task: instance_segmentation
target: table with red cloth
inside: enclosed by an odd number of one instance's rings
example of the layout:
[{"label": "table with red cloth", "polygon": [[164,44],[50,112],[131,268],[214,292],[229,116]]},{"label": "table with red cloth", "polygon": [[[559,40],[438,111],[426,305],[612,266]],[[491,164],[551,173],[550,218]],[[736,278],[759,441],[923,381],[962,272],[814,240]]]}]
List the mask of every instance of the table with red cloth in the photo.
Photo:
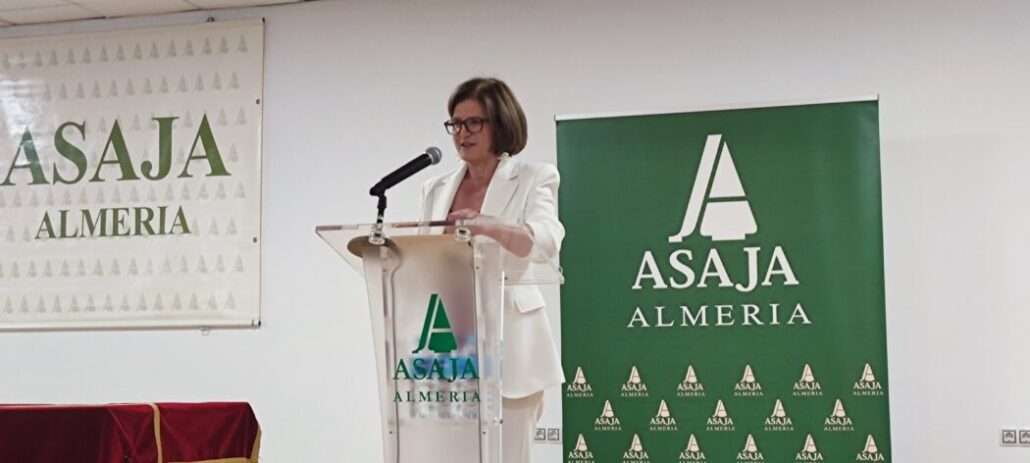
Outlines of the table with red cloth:
[{"label": "table with red cloth", "polygon": [[0,463],[171,463],[190,462],[257,463],[260,441],[260,429],[252,409],[248,403],[150,403],[144,404],[69,405],[0,405]]}]

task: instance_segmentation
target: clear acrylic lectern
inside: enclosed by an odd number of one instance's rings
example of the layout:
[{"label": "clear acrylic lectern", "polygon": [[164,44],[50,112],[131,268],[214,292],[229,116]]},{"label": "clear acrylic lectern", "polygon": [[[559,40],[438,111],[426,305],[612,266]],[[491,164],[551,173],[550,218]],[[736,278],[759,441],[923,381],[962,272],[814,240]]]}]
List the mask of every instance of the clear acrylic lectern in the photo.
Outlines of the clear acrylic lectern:
[{"label": "clear acrylic lectern", "polygon": [[555,260],[532,248],[524,257],[517,256],[484,234],[472,233],[490,227],[518,227],[487,219],[477,219],[468,221],[374,225],[338,225],[317,227],[315,231],[364,277],[367,287],[379,384],[385,463],[501,463],[503,311],[512,298],[505,296],[506,289],[514,285],[562,284],[562,276]]}]

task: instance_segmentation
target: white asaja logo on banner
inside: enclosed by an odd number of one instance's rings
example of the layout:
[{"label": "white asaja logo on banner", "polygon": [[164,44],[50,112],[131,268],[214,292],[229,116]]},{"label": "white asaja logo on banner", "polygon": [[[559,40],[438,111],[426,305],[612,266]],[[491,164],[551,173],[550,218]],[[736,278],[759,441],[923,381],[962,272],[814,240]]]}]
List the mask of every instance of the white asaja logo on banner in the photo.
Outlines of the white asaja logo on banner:
[{"label": "white asaja logo on banner", "polygon": [[884,455],[880,452],[872,435],[868,435],[863,451],[857,454],[856,461],[885,461]]},{"label": "white asaja logo on banner", "polygon": [[780,399],[777,399],[775,403],[774,408],[770,416],[765,421],[765,431],[793,431],[794,429],[791,418],[787,414]]},{"label": "white asaja logo on banner", "polygon": [[606,400],[605,402],[600,416],[595,419],[594,431],[622,431],[620,420],[615,414],[609,400]]},{"label": "white asaja logo on banner", "polygon": [[721,134],[712,134],[707,137],[680,232],[668,238],[669,243],[680,243],[700,226],[700,234],[709,237],[714,241],[733,241],[745,239],[747,235],[757,233],[757,227],[734,163],[727,143],[723,142]]},{"label": "white asaja logo on banner", "polygon": [[581,367],[577,367],[574,379],[568,383],[566,390],[566,397],[573,398],[578,398],[593,397],[592,389],[589,383],[588,383]]},{"label": "white asaja logo on banner", "polygon": [[808,434],[802,449],[796,455],[796,463],[825,461],[822,455],[817,449],[816,445],[812,436]]},{"label": "white asaja logo on banner", "polygon": [[636,366],[634,365],[631,369],[629,377],[626,382],[622,385],[621,392],[621,397],[648,397],[648,392],[647,387],[640,375]]},{"label": "white asaja logo on banner", "polygon": [[793,386],[793,396],[806,397],[821,396],[823,395],[820,383],[816,379],[809,364],[805,364],[801,377]]},{"label": "white asaja logo on banner", "polygon": [[661,400],[660,404],[655,416],[650,420],[650,431],[654,432],[663,431],[677,431],[678,429],[676,420],[671,414],[665,401],[666,400]]},{"label": "white asaja logo on banner", "polygon": [[692,365],[688,365],[688,367],[684,379],[677,387],[677,396],[682,397],[702,397],[705,395],[703,385],[698,378]]},{"label": "white asaja logo on banner", "polygon": [[686,448],[680,453],[679,460],[681,462],[702,463],[706,463],[706,456],[700,447],[694,434],[691,434],[688,441]]},{"label": "white asaja logo on banner", "polygon": [[712,416],[708,418],[707,423],[706,430],[710,432],[717,431],[734,431],[735,428],[733,420],[729,415],[722,400],[718,400]]},{"label": "white asaja logo on banner", "polygon": [[837,399],[834,407],[829,417],[825,418],[825,423],[824,430],[828,432],[854,432],[853,422],[847,415],[841,400]]},{"label": "white asaja logo on banner", "polygon": [[884,396],[884,392],[881,384],[876,378],[870,365],[867,363],[864,367],[862,374],[859,380],[854,383],[853,390],[853,395],[858,396]]},{"label": "white asaja logo on banner", "polygon": [[644,448],[638,435],[634,434],[629,448],[624,452],[623,459],[624,462],[646,462],[650,461],[647,451]]},{"label": "white asaja logo on banner", "polygon": [[761,383],[756,378],[751,367],[748,363],[745,367],[741,380],[734,386],[734,396],[743,397],[757,397],[763,395]]},{"label": "white asaja logo on banner", "polygon": [[745,463],[764,462],[764,456],[759,450],[753,436],[749,433],[743,449],[738,453],[737,460],[738,463]]},{"label": "white asaja logo on banner", "polygon": [[569,453],[567,459],[569,463],[593,463],[594,457],[592,453],[587,446],[584,436],[579,433],[575,446]]}]

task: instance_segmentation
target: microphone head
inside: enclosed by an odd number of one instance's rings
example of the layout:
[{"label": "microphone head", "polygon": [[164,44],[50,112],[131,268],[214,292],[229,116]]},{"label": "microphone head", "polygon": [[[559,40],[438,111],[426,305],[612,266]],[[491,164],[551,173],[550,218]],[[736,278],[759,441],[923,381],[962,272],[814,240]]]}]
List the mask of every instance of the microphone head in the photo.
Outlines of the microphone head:
[{"label": "microphone head", "polygon": [[431,146],[427,148],[425,152],[430,156],[431,160],[431,164],[436,165],[442,158],[442,154],[439,148]]}]

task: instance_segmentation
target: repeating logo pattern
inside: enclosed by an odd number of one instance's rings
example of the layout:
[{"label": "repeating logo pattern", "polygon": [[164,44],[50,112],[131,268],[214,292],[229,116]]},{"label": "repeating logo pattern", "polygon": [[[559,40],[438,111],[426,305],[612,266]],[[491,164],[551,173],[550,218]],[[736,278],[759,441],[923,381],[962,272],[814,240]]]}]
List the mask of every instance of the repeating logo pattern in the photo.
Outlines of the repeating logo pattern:
[{"label": "repeating logo pattern", "polygon": [[591,463],[595,460],[593,454],[588,447],[585,439],[583,435],[579,433],[574,448],[567,454],[567,459],[569,463]]},{"label": "repeating logo pattern", "polygon": [[[836,398],[826,404],[830,412],[819,418],[815,415],[814,400],[822,396],[823,390],[808,363],[801,366],[802,375],[788,389],[777,392],[790,393],[794,401],[792,406],[789,398],[777,398],[768,403],[771,408],[759,427],[770,435],[797,430],[797,418],[789,411],[791,406],[805,410],[802,429],[810,428],[821,420],[824,433],[855,433],[858,428],[847,411],[844,399]],[[702,424],[698,418],[685,423],[673,413],[673,405],[669,400],[659,399],[646,424],[647,431],[653,433],[673,433],[687,430],[686,444],[678,453],[678,461],[705,463],[708,458],[693,430],[701,429]],[[704,389],[693,366],[688,364],[683,380],[657,389],[658,395],[673,394],[685,404],[704,396]],[[740,424],[732,416],[725,400],[719,397],[712,404],[711,415],[704,419],[703,431],[716,433],[737,431]],[[628,427],[617,414],[611,400],[604,400],[600,414],[596,417],[593,428],[595,432],[621,432]],[[733,384],[733,392],[740,404],[753,402],[755,395],[736,396],[743,387],[750,391],[762,391],[754,370],[750,365],[745,365],[743,374]],[[827,460],[812,434],[807,434],[798,451],[793,454],[794,462],[818,462]],[[749,463],[768,460],[769,456],[758,448],[757,434],[749,433],[742,449],[736,452],[736,462]],[[630,365],[630,371],[626,381],[618,385],[618,392],[611,390],[602,393],[621,395],[628,390],[639,392],[648,390],[638,368]],[[566,387],[566,397],[582,397],[582,392],[595,393],[582,369],[578,367],[573,379]],[[649,461],[654,458],[645,448],[640,434],[636,433],[628,449],[623,454],[623,461]],[[568,461],[579,463],[595,461],[594,453],[588,448],[584,434],[578,434],[575,445],[568,455]],[[885,461],[886,456],[877,446],[874,438],[869,434],[865,447],[855,455],[855,461]],[[872,384],[877,381],[870,368],[865,364],[861,381]],[[630,423],[628,429],[640,428],[644,423]],[[756,423],[747,423],[743,429],[753,428]],[[798,394],[799,390],[818,394]]]},{"label": "repeating logo pattern", "polygon": [[765,431],[794,431],[793,420],[788,416],[780,399],[777,399],[771,415],[765,419]]},{"label": "repeating logo pattern", "polygon": [[592,387],[587,380],[582,368],[583,367],[577,367],[573,380],[568,382],[566,386],[566,397],[571,398],[586,398],[593,397]]},{"label": "repeating logo pattern", "polygon": [[620,420],[616,415],[609,400],[606,400],[599,416],[595,419],[594,426],[594,431],[622,431],[622,426]]},{"label": "repeating logo pattern", "polygon": [[858,381],[855,382],[853,388],[853,394],[856,396],[883,396],[884,394],[883,387],[877,379],[873,372],[872,368],[869,364],[865,364],[861,376]]},{"label": "repeating logo pattern", "polygon": [[759,397],[763,395],[761,383],[756,378],[752,370],[751,365],[746,365],[741,380],[735,385],[734,392],[734,396],[741,397]]},{"label": "repeating logo pattern", "polygon": [[640,375],[636,366],[634,364],[631,369],[628,379],[622,386],[621,396],[626,398],[637,397],[648,397],[648,391],[646,383],[642,380]]},{"label": "repeating logo pattern", "polygon": [[734,421],[729,415],[722,399],[719,399],[716,404],[715,409],[710,418],[708,417],[706,430],[710,432],[718,432],[733,431],[735,430]]},{"label": "repeating logo pattern", "polygon": [[661,400],[657,411],[654,417],[651,418],[649,430],[653,432],[674,431],[678,431],[678,428],[676,420],[670,412],[665,400]]},{"label": "repeating logo pattern", "polygon": [[684,462],[689,462],[702,463],[707,462],[705,454],[702,450],[694,434],[691,434],[689,438],[686,446],[681,452],[679,456],[679,461]]},{"label": "repeating logo pattern", "polygon": [[649,462],[650,458],[647,451],[645,449],[638,434],[633,434],[632,440],[628,449],[623,453],[623,462]]},{"label": "repeating logo pattern", "polygon": [[677,396],[682,397],[704,397],[705,394],[703,385],[698,378],[692,365],[688,365],[684,379],[677,387]]},{"label": "repeating logo pattern", "polygon": [[803,397],[814,397],[823,395],[821,384],[817,381],[809,364],[805,364],[802,374],[799,380],[794,384],[793,393],[794,396]]}]

